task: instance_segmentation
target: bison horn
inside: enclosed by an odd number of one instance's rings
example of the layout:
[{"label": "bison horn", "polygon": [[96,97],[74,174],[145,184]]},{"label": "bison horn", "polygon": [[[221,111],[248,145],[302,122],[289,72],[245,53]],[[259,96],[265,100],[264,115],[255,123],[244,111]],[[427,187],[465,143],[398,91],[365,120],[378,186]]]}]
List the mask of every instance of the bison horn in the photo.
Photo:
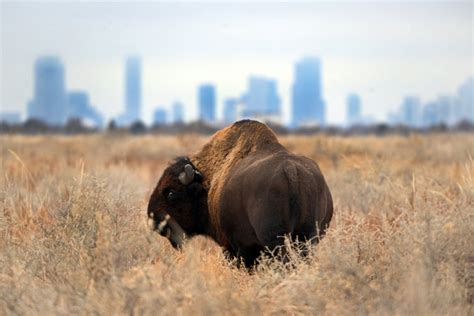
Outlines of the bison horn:
[{"label": "bison horn", "polygon": [[185,185],[187,185],[193,181],[195,173],[194,174],[194,169],[190,164],[186,164],[184,168],[184,171],[180,173],[179,178],[180,182]]}]

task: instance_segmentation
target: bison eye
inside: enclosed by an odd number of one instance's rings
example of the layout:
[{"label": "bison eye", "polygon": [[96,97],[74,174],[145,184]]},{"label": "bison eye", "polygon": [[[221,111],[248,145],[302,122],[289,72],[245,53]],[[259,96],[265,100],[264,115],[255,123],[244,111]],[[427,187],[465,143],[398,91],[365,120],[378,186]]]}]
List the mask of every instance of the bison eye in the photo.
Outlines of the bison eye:
[{"label": "bison eye", "polygon": [[175,192],[171,190],[170,190],[168,194],[167,195],[167,200],[171,202],[171,201],[175,200],[176,196]]}]

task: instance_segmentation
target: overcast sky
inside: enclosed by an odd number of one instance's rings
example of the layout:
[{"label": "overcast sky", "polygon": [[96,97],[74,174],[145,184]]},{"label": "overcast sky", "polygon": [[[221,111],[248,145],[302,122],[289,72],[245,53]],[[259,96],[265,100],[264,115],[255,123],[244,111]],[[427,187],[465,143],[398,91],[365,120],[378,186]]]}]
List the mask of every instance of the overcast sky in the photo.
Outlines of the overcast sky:
[{"label": "overcast sky", "polygon": [[190,119],[196,116],[196,86],[204,81],[217,84],[219,111],[224,98],[240,95],[245,91],[248,75],[261,75],[277,79],[285,113],[288,119],[294,63],[303,56],[318,56],[322,62],[323,93],[330,123],[339,123],[345,120],[345,100],[348,93],[355,92],[361,95],[364,113],[384,120],[387,112],[396,109],[405,95],[416,94],[425,102],[444,94],[453,94],[461,83],[474,73],[473,58],[473,1],[374,2],[260,3],[175,3],[77,2],[59,3],[1,2],[1,111],[25,111],[27,102],[33,95],[33,65],[36,58],[43,55],[58,55],[66,67],[66,84],[68,90],[87,90],[96,107],[109,118],[121,112],[124,106],[124,62],[127,55],[138,55],[142,57],[143,103],[143,116],[148,122],[154,108],[161,106],[168,108],[174,100],[181,100],[186,106],[186,117]]}]

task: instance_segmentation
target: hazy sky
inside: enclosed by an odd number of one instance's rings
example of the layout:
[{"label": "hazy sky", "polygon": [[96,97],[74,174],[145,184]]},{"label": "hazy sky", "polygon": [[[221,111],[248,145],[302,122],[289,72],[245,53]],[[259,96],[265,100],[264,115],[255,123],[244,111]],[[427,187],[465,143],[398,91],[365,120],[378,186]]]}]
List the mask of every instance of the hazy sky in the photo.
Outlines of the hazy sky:
[{"label": "hazy sky", "polygon": [[249,74],[262,75],[277,79],[285,114],[289,113],[294,62],[307,55],[320,57],[322,62],[323,95],[327,105],[328,118],[331,123],[343,122],[345,118],[345,100],[348,92],[357,92],[362,98],[364,113],[383,120],[387,112],[396,109],[405,95],[416,94],[425,102],[442,94],[453,94],[461,83],[474,72],[473,59],[473,2],[438,2],[395,1],[290,3],[168,3],[146,2],[142,3],[110,2],[16,2],[1,2],[1,111],[17,110],[25,113],[27,102],[33,95],[33,63],[38,56],[51,54],[60,56],[66,68],[66,85],[69,90],[87,90],[97,108],[109,118],[121,112],[124,106],[124,62],[127,55],[138,55],[142,57],[143,103],[144,118],[148,121],[154,108],[161,106],[168,108],[174,100],[181,100],[186,106],[186,118],[196,117],[196,96],[197,84],[211,82],[217,85],[219,111],[225,97],[237,96],[244,92]]}]

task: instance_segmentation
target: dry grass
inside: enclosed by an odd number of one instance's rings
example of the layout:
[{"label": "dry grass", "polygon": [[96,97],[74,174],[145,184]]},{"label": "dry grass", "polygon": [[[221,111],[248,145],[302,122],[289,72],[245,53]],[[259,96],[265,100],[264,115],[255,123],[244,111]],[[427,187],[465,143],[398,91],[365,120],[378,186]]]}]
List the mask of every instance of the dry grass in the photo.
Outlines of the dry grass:
[{"label": "dry grass", "polygon": [[148,231],[145,222],[145,208],[149,195],[166,164],[172,157],[199,149],[207,138],[200,136],[125,136],[103,135],[65,137],[59,136],[1,136],[2,152],[0,231],[0,314],[199,314],[339,314],[473,314],[474,288],[474,160],[474,136],[468,134],[373,138],[347,138],[318,136],[308,137],[282,136],[281,140],[290,150],[314,158],[320,165],[332,190],[336,212],[329,232],[321,244],[313,249],[307,263],[294,256],[291,269],[272,258],[265,258],[252,275],[225,261],[220,249],[211,241],[201,237],[191,240],[182,253],[174,251],[166,240]]}]

